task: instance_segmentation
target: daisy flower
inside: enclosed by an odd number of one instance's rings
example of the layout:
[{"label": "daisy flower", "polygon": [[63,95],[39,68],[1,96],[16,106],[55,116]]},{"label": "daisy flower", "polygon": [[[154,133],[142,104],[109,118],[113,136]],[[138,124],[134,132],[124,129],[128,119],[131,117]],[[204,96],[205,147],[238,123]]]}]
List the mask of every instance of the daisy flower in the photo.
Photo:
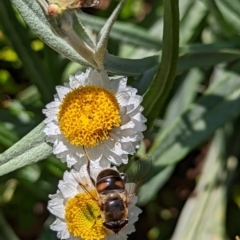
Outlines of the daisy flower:
[{"label": "daisy flower", "polygon": [[[56,216],[56,219],[50,227],[52,230],[57,231],[57,237],[61,239],[74,240],[120,240],[127,239],[127,235],[135,231],[134,222],[138,221],[138,215],[143,211],[135,206],[137,199],[136,195],[128,208],[128,224],[116,234],[103,226],[103,221],[98,201],[93,198],[97,197],[97,192],[91,181],[87,172],[86,165],[83,165],[79,172],[73,169],[69,172],[67,171],[64,173],[63,180],[60,181],[58,187],[59,189],[56,194],[50,195],[51,200],[49,201],[48,208],[51,213]],[[93,164],[91,167],[91,177],[95,180],[97,175],[102,169],[99,165]],[[84,186],[88,189],[88,192],[81,187]],[[130,188],[126,183],[126,189]],[[79,184],[79,182],[84,183],[84,185]]]},{"label": "daisy flower", "polygon": [[127,78],[121,77],[110,81],[106,72],[89,69],[84,73],[79,73],[74,76],[70,76],[69,83],[64,86],[56,86],[57,93],[54,97],[54,101],[46,105],[46,109],[42,110],[46,117],[45,121],[46,126],[45,131],[47,141],[53,143],[53,153],[70,167],[74,165],[75,169],[79,170],[82,165],[87,162],[83,148],[84,147],[91,160],[99,162],[102,167],[110,166],[110,162],[115,165],[126,164],[128,161],[128,154],[134,154],[136,149],[139,145],[139,141],[143,139],[142,131],[146,130],[146,119],[141,113],[144,109],[140,104],[143,98],[136,94],[137,90],[127,85]]}]

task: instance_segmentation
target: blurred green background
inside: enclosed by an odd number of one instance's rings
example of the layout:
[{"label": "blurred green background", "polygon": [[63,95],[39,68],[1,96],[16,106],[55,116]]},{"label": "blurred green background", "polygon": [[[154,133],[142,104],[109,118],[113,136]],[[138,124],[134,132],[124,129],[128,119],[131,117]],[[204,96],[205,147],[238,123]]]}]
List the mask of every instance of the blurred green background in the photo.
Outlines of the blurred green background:
[{"label": "blurred green background", "polygon": [[[180,41],[179,58],[176,77],[168,95],[152,128],[145,132],[145,137],[138,155],[143,155],[147,152],[153,159],[153,167],[139,193],[139,203],[143,210],[136,225],[136,232],[130,235],[129,239],[165,240],[170,239],[194,240],[199,239],[208,240],[233,239],[240,234],[240,176],[239,172],[240,134],[240,0],[204,0],[200,1],[190,0],[179,0],[180,20]],[[21,17],[8,1],[0,1],[0,151],[3,152],[24,136],[44,119],[42,111],[46,103],[52,100],[55,92],[55,86],[67,81],[69,74],[74,74],[76,70],[84,68],[65,59],[38,39],[24,22]],[[50,230],[49,226],[54,219],[47,210],[48,195],[56,192],[57,184],[66,168],[55,156],[0,177],[0,240],[33,240],[56,239],[56,233]],[[142,58],[161,53],[163,21],[163,2],[159,0],[128,0],[121,13],[112,31],[108,47],[109,53],[126,58]],[[113,0],[100,0],[100,4],[96,8],[84,9],[83,22],[94,31],[99,32],[101,23],[111,14],[118,2]],[[129,83],[141,90],[150,86],[148,82],[139,82],[137,78],[129,77]],[[150,83],[155,70],[150,69],[146,73]]]}]

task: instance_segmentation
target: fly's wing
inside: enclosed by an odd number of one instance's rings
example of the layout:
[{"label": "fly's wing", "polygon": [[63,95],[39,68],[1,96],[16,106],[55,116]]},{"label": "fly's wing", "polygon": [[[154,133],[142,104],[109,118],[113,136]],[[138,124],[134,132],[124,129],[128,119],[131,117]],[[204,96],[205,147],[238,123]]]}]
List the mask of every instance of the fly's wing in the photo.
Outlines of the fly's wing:
[{"label": "fly's wing", "polygon": [[127,205],[131,204],[132,200],[142,183],[147,174],[150,169],[152,165],[152,160],[150,156],[146,156],[133,162],[129,168],[126,173],[126,182],[125,186],[127,193]]},{"label": "fly's wing", "polygon": [[83,1],[82,6],[82,7],[86,7],[84,8],[88,7],[92,7],[98,4],[99,4],[99,0],[81,0]]},{"label": "fly's wing", "polygon": [[76,171],[71,171],[73,177],[78,184],[80,188],[81,189],[90,196],[93,200],[97,202],[98,206],[99,204],[98,199],[98,195],[95,187],[92,183],[90,177],[86,177],[86,174],[85,177],[81,177],[81,175],[83,175]]}]

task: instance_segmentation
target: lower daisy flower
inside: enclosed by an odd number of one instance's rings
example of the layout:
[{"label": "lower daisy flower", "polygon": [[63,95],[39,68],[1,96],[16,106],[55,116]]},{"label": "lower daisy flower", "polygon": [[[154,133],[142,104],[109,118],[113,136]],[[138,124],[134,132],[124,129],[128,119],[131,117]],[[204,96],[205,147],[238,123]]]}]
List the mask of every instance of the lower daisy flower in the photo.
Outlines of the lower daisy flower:
[{"label": "lower daisy flower", "polygon": [[[99,165],[95,164],[91,166],[91,171],[92,182],[90,179],[87,170],[86,165],[82,166],[79,172],[72,170],[70,172],[66,171],[62,181],[60,181],[58,187],[59,189],[56,194],[50,195],[51,200],[49,201],[48,208],[52,214],[54,214],[57,218],[51,226],[52,230],[57,231],[58,238],[71,240],[75,239],[90,240],[100,240],[105,239],[110,240],[115,239],[119,240],[123,239],[127,239],[127,235],[134,231],[135,231],[134,224],[137,220],[141,210],[135,206],[138,197],[134,196],[130,204],[127,209],[127,224],[115,231],[119,234],[115,235],[107,226],[103,211],[100,210],[101,201],[99,194],[99,189],[97,190],[93,184],[92,181],[96,181],[96,177],[99,178],[99,172],[105,175],[105,171]],[[106,189],[106,183],[101,179],[99,187],[103,193],[103,185]],[[107,168],[106,170],[118,173],[114,168]],[[115,223],[109,222],[111,226],[121,223],[115,220]],[[104,192],[103,196],[105,198],[109,195]],[[126,184],[126,191],[131,186]],[[111,216],[111,212],[107,212],[107,216]],[[115,185],[119,187],[119,182]],[[113,215],[117,215],[115,211]],[[111,200],[111,206],[113,204]],[[107,179],[109,182],[109,177]]]},{"label": "lower daisy flower", "polygon": [[53,102],[47,104],[43,112],[47,117],[45,120],[46,127],[44,131],[47,137],[47,141],[53,143],[53,153],[70,167],[74,165],[75,169],[79,169],[86,161],[83,146],[86,150],[91,160],[99,162],[99,160],[102,167],[109,166],[111,162],[116,165],[125,164],[128,162],[128,154],[134,154],[136,149],[139,145],[139,141],[143,139],[142,131],[146,130],[146,119],[141,113],[144,109],[140,104],[143,98],[136,94],[137,90],[131,87],[126,85],[127,79],[123,77],[110,81],[105,71],[100,71],[88,69],[86,73],[81,73],[70,77],[70,82],[64,86],[59,86],[56,88],[57,92]]}]

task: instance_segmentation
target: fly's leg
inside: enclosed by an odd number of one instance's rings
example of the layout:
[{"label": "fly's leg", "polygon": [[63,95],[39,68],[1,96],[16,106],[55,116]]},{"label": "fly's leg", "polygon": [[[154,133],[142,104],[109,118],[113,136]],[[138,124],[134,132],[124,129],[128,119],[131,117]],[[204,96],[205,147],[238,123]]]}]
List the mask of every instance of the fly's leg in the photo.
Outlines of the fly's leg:
[{"label": "fly's leg", "polygon": [[90,179],[93,185],[94,186],[95,186],[95,182],[91,175],[90,164],[91,162],[88,154],[84,146],[83,145],[83,149],[86,156],[88,162],[87,163],[87,171]]}]

